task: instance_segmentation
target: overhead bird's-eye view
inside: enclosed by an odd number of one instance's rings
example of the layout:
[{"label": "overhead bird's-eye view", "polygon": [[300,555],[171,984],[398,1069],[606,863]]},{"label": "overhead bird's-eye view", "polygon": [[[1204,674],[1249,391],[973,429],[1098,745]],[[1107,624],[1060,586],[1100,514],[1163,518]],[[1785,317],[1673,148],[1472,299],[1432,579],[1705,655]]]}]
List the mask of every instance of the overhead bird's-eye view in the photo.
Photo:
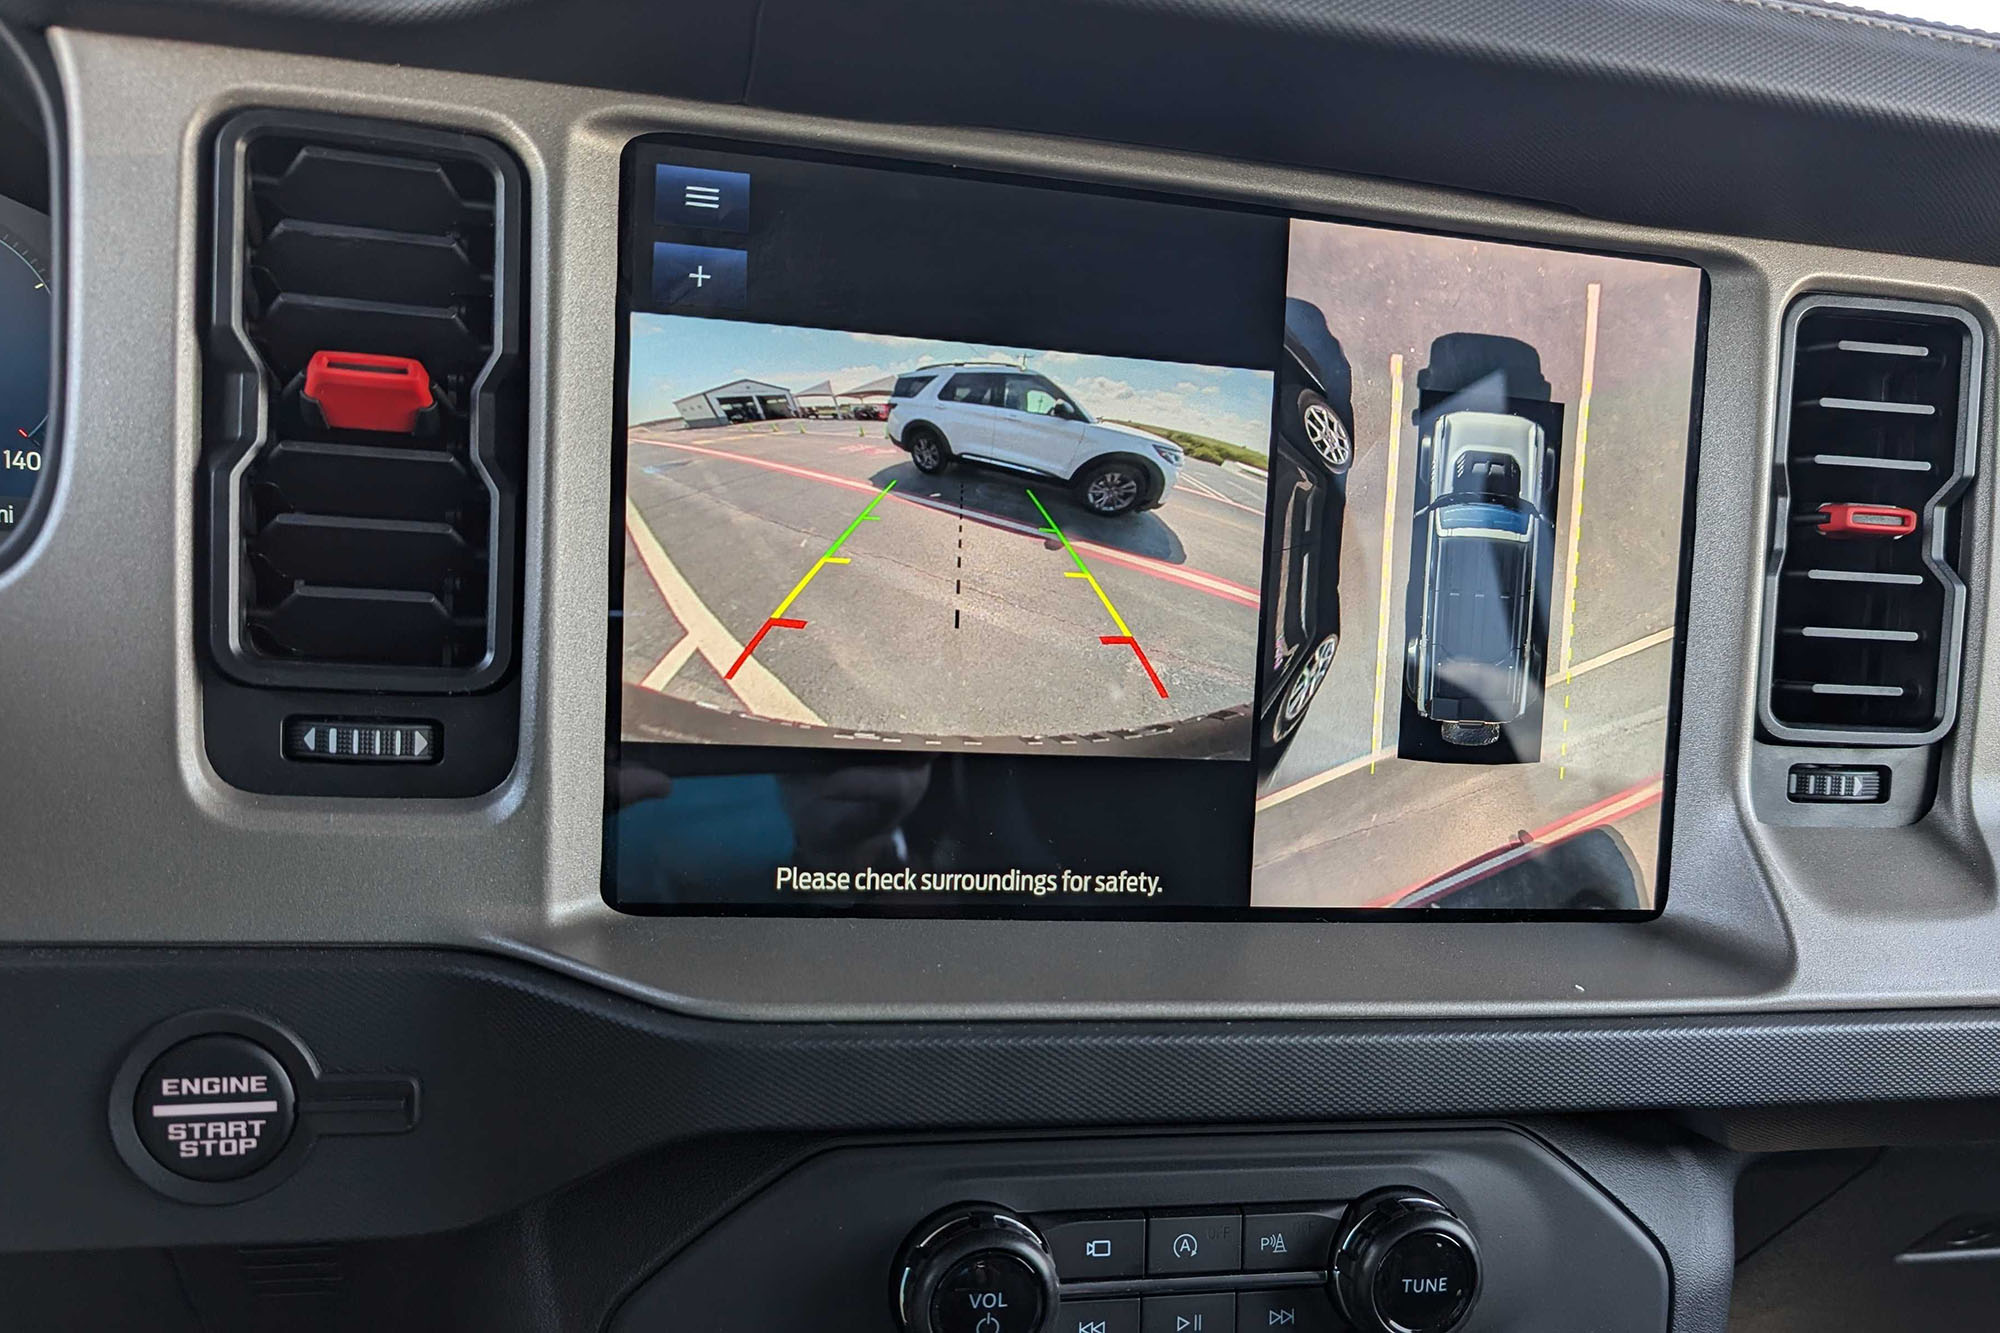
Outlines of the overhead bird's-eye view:
[{"label": "overhead bird's-eye view", "polygon": [[0,0],[0,1333],[1863,1333],[2000,1329],[2000,755],[1980,702],[1997,612],[2000,12],[1984,0],[501,0]]}]

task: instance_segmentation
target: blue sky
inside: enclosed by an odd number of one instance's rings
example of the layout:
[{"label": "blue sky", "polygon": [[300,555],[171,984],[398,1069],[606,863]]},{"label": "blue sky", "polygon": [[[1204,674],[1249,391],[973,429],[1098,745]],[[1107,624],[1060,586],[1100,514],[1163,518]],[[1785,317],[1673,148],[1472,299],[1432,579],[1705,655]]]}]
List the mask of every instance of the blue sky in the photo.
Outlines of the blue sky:
[{"label": "blue sky", "polygon": [[1265,372],[956,342],[807,329],[695,317],[639,313],[632,316],[629,418],[633,423],[672,417],[674,401],[739,378],[754,378],[800,391],[829,379],[837,392],[927,363],[969,359],[1021,361],[1067,390],[1091,415],[1192,431],[1267,453],[1272,376]]}]

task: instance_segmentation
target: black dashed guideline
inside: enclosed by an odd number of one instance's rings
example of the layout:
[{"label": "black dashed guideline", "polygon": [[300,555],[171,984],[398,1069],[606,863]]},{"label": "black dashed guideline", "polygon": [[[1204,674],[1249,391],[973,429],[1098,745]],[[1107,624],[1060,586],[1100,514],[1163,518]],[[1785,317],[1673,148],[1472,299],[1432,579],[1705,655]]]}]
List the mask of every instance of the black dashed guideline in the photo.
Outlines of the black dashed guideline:
[{"label": "black dashed guideline", "polygon": [[[964,527],[964,483],[962,477],[958,483],[958,508],[959,514],[957,534],[957,545],[956,568],[962,571],[963,561]],[[960,607],[955,603],[953,614],[953,626],[955,630],[960,629]],[[962,595],[962,577],[954,580],[954,597]]]}]

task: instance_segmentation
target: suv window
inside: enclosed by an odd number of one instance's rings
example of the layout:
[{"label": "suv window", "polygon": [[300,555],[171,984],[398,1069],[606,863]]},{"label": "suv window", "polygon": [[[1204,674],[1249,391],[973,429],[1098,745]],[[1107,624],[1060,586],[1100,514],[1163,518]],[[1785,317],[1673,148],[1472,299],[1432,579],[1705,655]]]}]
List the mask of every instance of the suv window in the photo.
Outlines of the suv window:
[{"label": "suv window", "polygon": [[993,373],[962,373],[954,376],[945,386],[939,396],[943,401],[999,408],[1003,404],[1005,375]]},{"label": "suv window", "polygon": [[903,399],[914,398],[937,376],[926,374],[924,375],[904,375],[897,378],[892,388],[890,396],[895,399]]},{"label": "suv window", "polygon": [[1074,406],[1048,381],[1038,376],[1028,375],[1010,375],[1006,377],[1004,404],[1008,409],[1049,416],[1059,404],[1067,404],[1074,415]]}]

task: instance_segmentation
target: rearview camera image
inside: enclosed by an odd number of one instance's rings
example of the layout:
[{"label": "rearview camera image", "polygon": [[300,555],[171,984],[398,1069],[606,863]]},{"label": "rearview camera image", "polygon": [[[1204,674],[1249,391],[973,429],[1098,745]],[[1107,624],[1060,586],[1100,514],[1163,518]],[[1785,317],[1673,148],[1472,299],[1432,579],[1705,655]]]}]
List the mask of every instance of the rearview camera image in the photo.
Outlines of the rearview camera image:
[{"label": "rearview camera image", "polygon": [[639,312],[629,328],[621,737],[635,741],[1244,760],[1250,758],[1273,377],[1264,372]]},{"label": "rearview camera image", "polygon": [[1257,907],[1332,909],[1423,907],[1500,911],[1647,910],[1655,907],[1701,283],[1694,267],[1294,219],[1270,469],[1272,528],[1259,713],[1252,902]]}]

